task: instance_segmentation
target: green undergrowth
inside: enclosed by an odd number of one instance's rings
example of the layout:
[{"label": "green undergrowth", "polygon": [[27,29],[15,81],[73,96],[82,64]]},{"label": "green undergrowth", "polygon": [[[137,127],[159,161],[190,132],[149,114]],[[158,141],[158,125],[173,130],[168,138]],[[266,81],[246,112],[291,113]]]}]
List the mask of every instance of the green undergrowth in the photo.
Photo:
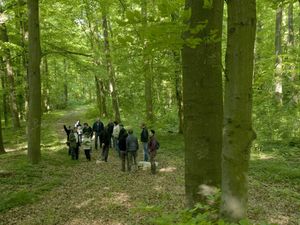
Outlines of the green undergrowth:
[{"label": "green undergrowth", "polygon": [[73,166],[77,163],[66,159],[66,150],[64,147],[55,152],[42,151],[42,161],[37,165],[31,165],[28,161],[27,157],[24,152],[9,153],[7,154],[1,155],[0,159],[1,169],[4,175],[0,177],[1,182],[0,191],[0,213],[14,207],[34,202],[40,199],[49,191],[63,183],[65,179],[69,177]]},{"label": "green undergrowth", "polygon": [[[3,131],[6,149],[11,150],[6,154],[0,156],[0,224],[2,215],[9,220],[16,212],[24,216],[31,212],[35,215],[23,224],[93,224],[97,221],[106,224],[193,224],[228,224],[211,216],[216,213],[211,209],[202,210],[199,214],[199,206],[192,210],[184,209],[184,147],[183,136],[171,130],[176,126],[153,125],[148,127],[155,130],[161,147],[158,151],[159,173],[155,176],[150,175],[149,171],[138,171],[134,173],[120,173],[120,163],[114,151],[110,150],[108,164],[96,164],[100,152],[93,151],[91,164],[87,163],[81,151],[79,162],[71,161],[67,154],[67,149],[64,143],[66,138],[63,129],[63,124],[72,125],[78,120],[92,124],[97,117],[97,111],[94,106],[89,105],[76,108],[48,113],[43,115],[42,131],[42,159],[39,165],[29,165],[26,154],[26,135],[24,127],[16,131],[7,127]],[[297,209],[300,209],[300,180],[299,149],[297,145],[280,142],[257,142],[253,144],[249,172],[249,221],[241,221],[239,225],[250,224],[267,224],[259,221],[265,221],[276,224],[297,224],[299,217]],[[141,119],[132,114],[128,114],[122,120],[126,128],[131,127],[139,137]],[[142,153],[140,149],[138,159],[142,160]],[[17,224],[14,220],[6,224]],[[105,124],[110,120],[102,119]],[[66,189],[70,193],[63,193]]]}]

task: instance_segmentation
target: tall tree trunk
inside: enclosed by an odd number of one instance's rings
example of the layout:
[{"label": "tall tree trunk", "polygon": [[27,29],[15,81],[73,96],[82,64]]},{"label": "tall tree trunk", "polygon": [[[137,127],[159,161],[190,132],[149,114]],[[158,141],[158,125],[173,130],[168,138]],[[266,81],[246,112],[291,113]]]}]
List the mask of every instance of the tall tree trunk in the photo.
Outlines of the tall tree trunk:
[{"label": "tall tree trunk", "polygon": [[[154,119],[153,106],[153,98],[152,100],[153,94],[152,90],[153,82],[153,76],[151,63],[152,61],[151,56],[148,45],[147,37],[144,37],[142,41],[143,47],[143,70],[144,74],[145,90],[146,113],[146,117],[147,121],[151,124],[152,123]],[[147,29],[148,25],[148,15],[147,4],[147,0],[142,0],[141,10],[142,18],[142,22],[144,29]]]},{"label": "tall tree trunk", "polygon": [[275,53],[276,57],[275,70],[275,96],[276,102],[280,105],[284,104],[283,103],[282,81],[283,65],[282,62],[282,52],[281,37],[282,17],[282,10],[283,12],[282,6],[279,6],[276,12],[276,22],[275,41]]},{"label": "tall tree trunk", "polygon": [[28,0],[28,27],[29,37],[28,64],[29,98],[28,125],[28,156],[31,163],[34,164],[38,163],[40,161],[41,153],[40,147],[41,125],[41,90],[40,67],[41,53],[40,40],[39,17],[39,0]]},{"label": "tall tree trunk", "polygon": [[68,105],[68,71],[66,59],[64,59],[64,81],[63,85],[64,93],[64,107],[67,107]]},{"label": "tall tree trunk", "polygon": [[101,117],[107,117],[106,100],[104,92],[104,86],[103,81],[96,76],[95,75],[95,80],[97,95],[97,100],[99,112]]},{"label": "tall tree trunk", "polygon": [[7,82],[6,77],[7,77],[5,72],[6,68],[3,58],[1,56],[1,70],[3,70],[3,75],[1,75],[1,79],[2,93],[2,106],[4,119],[5,123],[5,127],[9,126],[8,125],[8,110],[7,95]]},{"label": "tall tree trunk", "polygon": [[224,217],[232,221],[237,221],[246,217],[248,196],[248,172],[251,144],[255,136],[252,126],[252,85],[254,58],[254,47],[256,28],[256,0],[245,1],[239,0],[227,0],[228,16],[227,46],[226,57],[225,86],[224,109],[224,129],[222,159],[222,199],[221,210]]},{"label": "tall tree trunk", "polygon": [[297,79],[296,66],[297,58],[295,55],[295,51],[294,32],[294,24],[293,7],[293,3],[289,3],[288,10],[288,44],[287,42],[288,48],[288,56],[290,67],[289,65],[290,75],[290,79],[292,83],[292,91],[291,89],[292,95],[292,101],[296,106],[299,102],[299,95],[297,89]]},{"label": "tall tree trunk", "polygon": [[119,108],[119,102],[117,90],[116,85],[115,71],[113,66],[110,51],[110,47],[109,43],[108,30],[107,16],[105,12],[104,12],[102,16],[102,20],[104,40],[104,45],[106,61],[108,74],[109,76],[110,90],[112,98],[112,105],[114,110],[114,114],[115,120],[120,121],[121,121],[120,113]]},{"label": "tall tree trunk", "polygon": [[49,75],[48,60],[47,56],[44,56],[43,59],[43,65],[44,71],[43,75],[44,77],[42,84],[43,88],[42,89],[42,99],[43,99],[42,103],[43,107],[42,107],[44,112],[46,112],[50,110],[50,99],[49,80]]},{"label": "tall tree trunk", "polygon": [[27,3],[22,0],[17,0],[17,5],[15,8],[16,25],[16,29],[18,33],[18,42],[17,40],[18,45],[22,48],[22,52],[20,56],[16,58],[17,62],[17,65],[15,69],[17,77],[17,88],[18,86],[17,97],[18,109],[21,120],[22,118],[23,120],[26,115],[26,111],[25,106],[27,99],[27,92],[25,84],[24,86],[24,81],[26,81],[27,77],[26,55],[25,44],[25,40],[24,33],[25,35],[24,26],[24,18],[25,16],[23,12],[23,6],[24,8],[26,4]]},{"label": "tall tree trunk", "polygon": [[[221,160],[222,138],[223,107],[222,97],[221,41],[223,12],[223,0],[210,1],[200,0],[186,0],[186,10],[191,10],[191,17],[187,22],[190,29],[195,30],[201,24],[207,23],[205,27],[197,32],[185,32],[184,36],[185,42],[182,52],[183,74],[183,93],[184,127],[185,157],[185,187],[188,206],[193,206],[196,202],[205,200],[205,193],[200,190],[206,186],[213,188],[221,186]],[[190,46],[188,40],[192,39],[201,39],[202,41],[195,46]],[[213,41],[211,36],[212,32],[215,35]]]},{"label": "tall tree trunk", "polygon": [[173,50],[173,54],[175,65],[175,79],[176,95],[178,111],[178,120],[179,122],[178,133],[182,134],[183,132],[183,108],[182,85],[182,76],[180,55],[178,52],[174,51]]},{"label": "tall tree trunk", "polygon": [[2,128],[2,124],[1,111],[0,114],[0,154],[2,154],[6,153],[5,150],[3,142]]},{"label": "tall tree trunk", "polygon": [[[5,53],[3,58],[5,63],[5,72],[7,79],[9,95],[9,104],[12,117],[13,127],[16,128],[20,128],[19,114],[18,111],[16,93],[14,72],[12,66],[10,50],[9,49],[5,49]],[[5,23],[1,23],[3,24],[0,24],[0,40],[4,42],[9,42],[7,31]],[[0,8],[0,13],[4,11]]]}]

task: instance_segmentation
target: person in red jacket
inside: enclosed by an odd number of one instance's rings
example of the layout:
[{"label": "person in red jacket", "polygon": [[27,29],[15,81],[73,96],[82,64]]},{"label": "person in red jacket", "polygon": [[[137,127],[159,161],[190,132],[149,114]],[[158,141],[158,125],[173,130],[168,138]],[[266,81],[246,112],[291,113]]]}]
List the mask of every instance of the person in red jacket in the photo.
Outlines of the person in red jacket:
[{"label": "person in red jacket", "polygon": [[150,130],[149,137],[150,135],[150,138],[148,144],[148,149],[150,157],[151,169],[151,173],[154,174],[156,173],[156,169],[155,158],[157,151],[157,140],[155,136],[155,132],[154,130]]}]

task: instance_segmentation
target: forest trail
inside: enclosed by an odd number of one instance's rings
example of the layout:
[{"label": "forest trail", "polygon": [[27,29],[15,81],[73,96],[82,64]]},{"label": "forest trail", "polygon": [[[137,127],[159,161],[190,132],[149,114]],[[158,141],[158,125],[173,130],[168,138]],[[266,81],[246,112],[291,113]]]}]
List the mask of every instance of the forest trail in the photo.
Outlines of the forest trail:
[{"label": "forest trail", "polygon": [[[149,170],[138,170],[131,172],[120,172],[120,161],[115,151],[110,148],[108,162],[97,163],[100,154],[100,150],[93,150],[91,162],[86,161],[84,154],[80,149],[79,161],[74,162],[74,165],[65,169],[69,176],[60,185],[43,195],[41,199],[33,203],[11,209],[1,215],[0,224],[5,220],[5,225],[14,224],[30,225],[35,224],[58,224],[79,225],[83,224],[90,225],[102,224],[104,225],[115,224],[152,224],[148,222],[148,214],[152,216],[182,207],[184,203],[184,188],[183,171],[184,173],[183,161],[174,163],[174,157],[166,154],[158,154],[158,159],[161,171],[155,175],[151,175]],[[80,108],[60,116],[51,126],[60,137],[65,137],[63,129],[63,124],[72,125],[79,119],[84,117],[84,108]],[[64,145],[62,151],[65,151],[65,160],[71,160],[67,153],[67,149]],[[142,160],[142,152],[139,148],[139,153],[138,160]],[[65,139],[59,142],[64,144]],[[79,120],[83,123],[85,120]],[[55,173],[60,171],[52,171]]]},{"label": "forest trail", "polygon": [[[28,165],[26,153],[23,149],[7,154],[0,159],[0,165],[7,165],[6,170],[10,171],[13,177],[2,179],[4,186],[0,186],[0,190],[3,194],[0,203],[0,225],[84,225],[124,225],[156,224],[150,220],[161,215],[175,212],[183,208],[185,203],[184,188],[184,161],[182,136],[175,134],[163,134],[159,137],[161,148],[158,153],[159,170],[156,175],[151,175],[149,170],[137,170],[129,173],[120,171],[120,161],[115,151],[110,148],[108,162],[96,163],[100,155],[100,150],[92,150],[92,161],[88,163],[81,149],[78,161],[72,161],[67,153],[66,135],[63,129],[64,124],[72,126],[78,120],[91,123],[95,118],[87,114],[90,109],[83,106],[67,111],[58,111],[43,115],[42,131],[43,135],[42,160],[40,164],[36,166]],[[268,221],[278,224],[286,225],[291,224],[298,224],[299,218],[297,209],[299,205],[296,200],[299,196],[296,171],[294,181],[285,174],[290,174],[290,167],[286,167],[288,161],[276,159],[262,160],[258,159],[251,160],[249,191],[249,218],[255,221]],[[2,199],[5,204],[17,203],[10,207],[1,205]],[[142,149],[138,153],[138,161],[142,160]],[[138,128],[135,134],[139,135]],[[4,207],[7,210],[1,211]]]}]

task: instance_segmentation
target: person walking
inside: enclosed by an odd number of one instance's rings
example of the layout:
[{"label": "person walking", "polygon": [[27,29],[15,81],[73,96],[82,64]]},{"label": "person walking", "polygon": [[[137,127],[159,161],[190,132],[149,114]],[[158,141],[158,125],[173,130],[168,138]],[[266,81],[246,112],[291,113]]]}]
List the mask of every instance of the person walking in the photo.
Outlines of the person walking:
[{"label": "person walking", "polygon": [[95,141],[95,149],[97,149],[98,145],[98,140],[99,138],[99,143],[101,146],[101,133],[104,129],[104,125],[103,124],[98,117],[96,121],[93,125],[93,129]]},{"label": "person walking", "polygon": [[113,134],[112,132],[113,142],[113,147],[116,151],[119,156],[118,137],[119,139],[120,127],[118,121],[114,121]]},{"label": "person walking", "polygon": [[103,161],[107,162],[109,149],[110,139],[110,135],[108,129],[108,127],[105,127],[103,131],[101,132],[100,139],[101,140],[100,144],[102,147],[102,152],[101,157],[102,155],[102,161]]},{"label": "person walking", "polygon": [[75,133],[75,128],[74,128],[70,130],[69,139],[71,154],[72,160],[78,160],[78,136],[76,132]]},{"label": "person walking", "polygon": [[139,149],[138,140],[133,134],[133,130],[132,129],[128,129],[128,135],[126,139],[126,148],[127,152],[128,166],[128,171],[131,171],[132,165],[138,166],[137,165],[136,159],[137,155],[137,150]]},{"label": "person walking", "polygon": [[148,161],[149,157],[148,144],[149,139],[149,135],[148,130],[145,123],[142,123],[141,126],[142,130],[141,135],[141,139],[140,139],[142,143],[143,147],[144,155],[144,161]]},{"label": "person walking", "polygon": [[82,149],[84,150],[86,158],[89,161],[91,161],[91,154],[90,156],[92,146],[92,142],[90,134],[87,132],[83,134],[82,139]]},{"label": "person walking", "polygon": [[121,171],[125,172],[125,164],[127,160],[127,169],[128,167],[128,161],[126,145],[127,132],[125,128],[121,125],[122,126],[122,130],[121,128],[118,140],[118,144],[120,152],[118,153],[120,154],[119,156],[121,159]]},{"label": "person walking", "polygon": [[70,125],[67,129],[66,125],[63,125],[65,132],[67,136],[67,142],[66,143],[68,147],[68,155],[71,155],[71,149],[69,140],[69,136],[71,132],[71,127]]}]

